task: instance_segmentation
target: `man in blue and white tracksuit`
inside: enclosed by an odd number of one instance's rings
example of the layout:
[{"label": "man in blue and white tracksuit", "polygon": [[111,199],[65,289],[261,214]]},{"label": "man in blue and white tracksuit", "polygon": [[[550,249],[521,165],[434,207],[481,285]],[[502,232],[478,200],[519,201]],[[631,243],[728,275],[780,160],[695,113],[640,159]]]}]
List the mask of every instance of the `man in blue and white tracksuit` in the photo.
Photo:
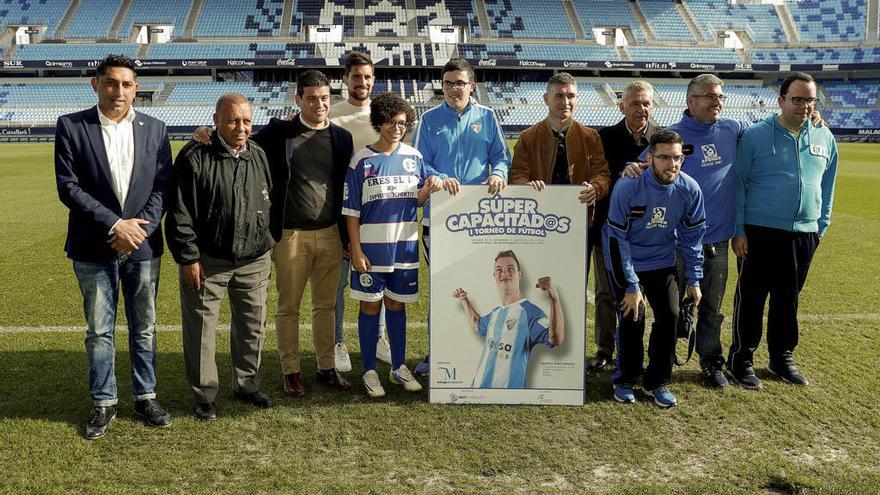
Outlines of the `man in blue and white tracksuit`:
[{"label": "man in blue and white tracksuit", "polygon": [[618,368],[612,377],[615,399],[621,402],[634,402],[633,386],[642,373],[645,297],[653,310],[655,321],[652,328],[648,350],[649,360],[642,382],[644,389],[652,394],[656,404],[663,408],[677,405],[677,399],[667,388],[671,375],[679,309],[678,278],[676,267],[676,239],[684,260],[688,296],[698,305],[701,297],[699,282],[702,277],[703,252],[702,239],[706,229],[703,196],[696,182],[679,170],[684,159],[681,136],[674,132],[660,130],[651,137],[647,158],[650,168],[637,179],[622,178],[613,189],[607,223],[603,228],[603,246],[610,285],[619,305]]},{"label": "man in blue and white tracksuit", "polygon": [[[451,59],[444,67],[442,73],[442,86],[444,94],[444,102],[424,113],[417,129],[413,145],[422,155],[426,168],[436,170],[443,181],[443,189],[453,194],[457,193],[460,185],[487,184],[489,194],[495,194],[505,187],[511,159],[510,151],[503,134],[501,126],[493,110],[476,102],[470,95],[476,90],[473,69],[465,59]],[[429,262],[430,218],[430,200],[423,208],[422,227],[423,236],[422,240],[426,262]],[[416,367],[415,374],[428,375],[429,367],[427,358]]]},{"label": "man in blue and white tracksuit", "polygon": [[737,176],[734,251],[738,257],[739,275],[734,303],[733,340],[727,365],[734,379],[746,388],[757,389],[762,385],[753,370],[753,355],[761,339],[765,303],[769,295],[767,334],[770,372],[790,384],[807,385],[808,381],[795,367],[793,353],[799,338],[797,315],[799,293],[804,285],[813,255],[829,225],[838,163],[837,144],[828,128],[815,126],[808,120],[818,100],[815,81],[807,73],[793,73],[782,83],[778,100],[781,112],[749,128],[742,137],[737,151],[736,168]]},{"label": "man in blue and white tracksuit", "polygon": [[[666,128],[680,134],[683,138],[686,157],[681,169],[699,185],[704,197],[707,229],[703,241],[703,278],[700,284],[702,295],[696,328],[696,349],[699,356],[703,380],[709,387],[722,388],[729,384],[723,372],[724,358],[720,338],[721,326],[724,319],[721,309],[728,277],[728,257],[729,241],[733,238],[736,177],[734,164],[738,141],[748,124],[720,117],[724,100],[722,80],[711,74],[701,74],[691,80],[687,89],[687,107],[680,121]],[[683,279],[684,261],[680,253],[677,257],[679,280]],[[683,295],[685,287],[680,283],[679,296]],[[648,150],[642,156],[643,161]]]}]

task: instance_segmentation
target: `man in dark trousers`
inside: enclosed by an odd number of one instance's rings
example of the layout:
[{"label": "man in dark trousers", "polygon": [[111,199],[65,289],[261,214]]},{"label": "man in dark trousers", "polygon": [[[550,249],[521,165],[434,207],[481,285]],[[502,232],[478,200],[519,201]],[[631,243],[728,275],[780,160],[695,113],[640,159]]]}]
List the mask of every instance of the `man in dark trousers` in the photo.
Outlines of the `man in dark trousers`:
[{"label": "man in dark trousers", "polygon": [[176,160],[166,230],[169,248],[180,267],[180,293],[184,355],[187,378],[196,404],[194,413],[197,419],[208,421],[217,418],[215,400],[220,387],[215,359],[216,331],[220,308],[225,292],[229,293],[232,318],[230,333],[230,351],[233,367],[233,391],[236,398],[263,408],[272,406],[274,401],[260,390],[260,360],[265,331],[267,297],[271,264],[269,251],[274,244],[269,228],[271,176],[265,155],[260,147],[248,139],[252,130],[252,107],[247,98],[239,94],[225,94],[218,99],[214,116],[216,128],[210,144],[191,142],[180,151]]},{"label": "man in dark trousers", "polygon": [[[619,107],[625,118],[613,126],[602,128],[599,132],[609,169],[610,185],[606,196],[598,200],[595,215],[589,235],[591,239],[601,239],[601,229],[607,217],[612,190],[627,163],[638,161],[638,157],[647,146],[651,138],[658,129],[649,121],[653,110],[653,87],[645,81],[637,80],[629,83],[622,92]],[[605,263],[600,243],[596,243],[593,253],[593,265],[595,284],[595,339],[597,346],[597,354],[588,361],[588,370],[595,372],[610,364],[615,346],[614,334],[617,323],[615,301],[610,289],[604,263]]]},{"label": "man in dark trousers", "polygon": [[138,86],[133,62],[126,56],[109,55],[98,66],[91,84],[98,96],[98,106],[79,112],[61,116],[57,123],[55,143],[55,171],[59,198],[69,208],[68,229],[65,249],[72,262],[82,295],[87,329],[85,345],[89,366],[89,389],[94,408],[85,430],[85,437],[91,440],[103,436],[116,415],[117,398],[114,333],[120,284],[125,300],[126,319],[128,323],[134,414],[155,428],[171,425],[171,416],[161,408],[156,400],[156,304],[163,240],[160,226],[165,191],[172,171],[170,145],[165,123],[133,110],[132,105]]}]

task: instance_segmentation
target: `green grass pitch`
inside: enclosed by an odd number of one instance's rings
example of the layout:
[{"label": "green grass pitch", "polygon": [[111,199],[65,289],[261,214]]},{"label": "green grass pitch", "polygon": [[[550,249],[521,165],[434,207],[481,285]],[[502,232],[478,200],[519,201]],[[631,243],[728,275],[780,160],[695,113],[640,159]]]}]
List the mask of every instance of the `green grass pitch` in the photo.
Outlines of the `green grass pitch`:
[{"label": "green grass pitch", "polygon": [[[762,345],[755,362],[766,387],[757,393],[732,386],[721,393],[703,388],[695,362],[674,371],[672,387],[681,405],[664,412],[645,399],[626,407],[611,400],[609,372],[589,377],[586,407],[439,406],[426,403],[427,391],[413,396],[392,388],[384,400],[365,399],[356,373],[348,374],[356,386],[350,394],[325,393],[312,381],[315,367],[309,331],[303,331],[303,369],[309,394],[305,399],[282,398],[274,329],[271,325],[263,358],[264,389],[279,400],[276,408],[263,412],[233,401],[227,377],[221,384],[220,421],[202,424],[190,417],[191,399],[183,373],[176,269],[169,255],[164,257],[158,310],[159,324],[172,328],[159,334],[158,395],[174,417],[173,426],[152,430],[132,418],[125,331],[117,339],[120,413],[106,437],[92,443],[81,438],[89,407],[81,301],[69,261],[63,252],[67,213],[55,194],[51,144],[2,144],[0,152],[0,493],[636,493],[877,493],[880,489],[880,367],[880,313],[874,305],[880,285],[876,248],[880,243],[880,218],[875,198],[880,190],[880,145],[841,144],[841,161],[832,224],[817,253],[801,301],[801,343],[795,356],[812,385],[798,389],[771,379],[766,372],[766,348]],[[411,324],[407,358],[412,366],[427,349],[425,292],[408,310]],[[348,305],[347,336],[356,370],[360,368],[353,303]],[[220,337],[217,357],[221,376],[229,377],[228,339]],[[733,270],[724,307],[731,314]],[[726,346],[730,341],[729,317],[721,337]]]}]

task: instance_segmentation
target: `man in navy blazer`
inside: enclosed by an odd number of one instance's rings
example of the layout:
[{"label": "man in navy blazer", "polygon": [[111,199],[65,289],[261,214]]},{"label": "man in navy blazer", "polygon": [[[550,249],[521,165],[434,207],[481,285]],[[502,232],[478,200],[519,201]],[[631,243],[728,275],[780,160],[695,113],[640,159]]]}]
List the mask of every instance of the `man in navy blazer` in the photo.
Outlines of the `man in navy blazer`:
[{"label": "man in navy blazer", "polygon": [[55,164],[57,188],[60,199],[69,209],[68,229],[65,250],[72,263],[84,300],[83,307],[88,328],[85,343],[89,366],[89,388],[94,407],[85,431],[86,439],[102,437],[116,415],[117,391],[114,371],[115,359],[114,332],[120,280],[125,302],[126,318],[128,322],[134,413],[152,427],[170,426],[171,418],[155,400],[156,335],[155,330],[156,299],[163,242],[161,223],[164,196],[172,168],[170,145],[165,123],[135,111],[131,105],[138,87],[133,62],[126,56],[110,55],[101,62],[91,83],[98,96],[97,107],[58,117],[55,139]]}]

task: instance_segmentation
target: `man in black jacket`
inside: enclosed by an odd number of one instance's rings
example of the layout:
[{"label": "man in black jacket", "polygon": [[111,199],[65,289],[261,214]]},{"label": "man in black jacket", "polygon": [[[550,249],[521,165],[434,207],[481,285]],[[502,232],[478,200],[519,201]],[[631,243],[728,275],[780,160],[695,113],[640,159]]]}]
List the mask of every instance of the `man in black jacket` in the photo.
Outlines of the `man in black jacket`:
[{"label": "man in black jacket", "polygon": [[226,94],[217,101],[214,117],[216,129],[209,144],[191,142],[181,150],[175,161],[172,200],[166,221],[166,232],[170,251],[180,267],[180,287],[184,356],[187,378],[196,403],[195,416],[202,420],[214,420],[217,416],[215,402],[219,387],[215,356],[216,327],[224,292],[228,290],[232,315],[230,345],[233,368],[233,392],[238,399],[265,408],[273,405],[273,400],[260,391],[260,356],[265,334],[266,305],[271,263],[269,251],[275,245],[269,227],[272,179],[266,156],[260,147],[248,139],[252,130],[252,107],[247,98],[239,94]]},{"label": "man in black jacket", "polygon": [[611,362],[614,348],[614,332],[617,323],[615,301],[610,289],[604,263],[601,242],[601,228],[606,222],[612,190],[628,162],[638,161],[638,157],[647,147],[650,139],[657,129],[649,120],[653,109],[653,87],[645,81],[637,80],[629,83],[624,89],[620,98],[619,108],[625,117],[613,126],[603,128],[599,132],[608,165],[610,176],[610,186],[607,195],[597,203],[593,226],[589,233],[590,244],[595,247],[592,254],[595,283],[595,339],[597,346],[597,354],[588,361],[588,370],[599,371]]}]

